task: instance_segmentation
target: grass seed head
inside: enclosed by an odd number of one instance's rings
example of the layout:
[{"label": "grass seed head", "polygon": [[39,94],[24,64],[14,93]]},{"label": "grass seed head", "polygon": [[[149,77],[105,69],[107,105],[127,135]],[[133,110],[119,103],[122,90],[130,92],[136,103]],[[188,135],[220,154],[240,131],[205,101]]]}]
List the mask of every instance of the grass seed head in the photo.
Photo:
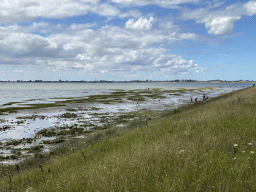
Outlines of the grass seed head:
[{"label": "grass seed head", "polygon": [[18,164],[15,165],[18,172],[20,171],[20,168]]}]

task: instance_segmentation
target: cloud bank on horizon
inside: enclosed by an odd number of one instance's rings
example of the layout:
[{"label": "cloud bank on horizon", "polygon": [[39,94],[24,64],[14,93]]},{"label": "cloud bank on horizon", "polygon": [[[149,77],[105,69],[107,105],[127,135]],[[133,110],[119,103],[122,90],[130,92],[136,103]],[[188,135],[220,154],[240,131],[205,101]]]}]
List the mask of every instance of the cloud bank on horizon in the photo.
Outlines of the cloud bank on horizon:
[{"label": "cloud bank on horizon", "polygon": [[[246,78],[253,79],[254,61],[249,57],[254,55],[255,50],[252,45],[256,15],[256,1],[250,0],[245,2],[216,0],[115,0],[78,0],[74,1],[66,0],[59,1],[55,0],[2,0],[0,6],[0,68],[1,80],[33,79],[56,80],[60,79],[77,80],[131,80],[138,79],[143,80],[147,79],[153,80],[192,79],[202,80],[215,79],[222,79],[233,80]],[[238,59],[235,57],[240,54]]]}]

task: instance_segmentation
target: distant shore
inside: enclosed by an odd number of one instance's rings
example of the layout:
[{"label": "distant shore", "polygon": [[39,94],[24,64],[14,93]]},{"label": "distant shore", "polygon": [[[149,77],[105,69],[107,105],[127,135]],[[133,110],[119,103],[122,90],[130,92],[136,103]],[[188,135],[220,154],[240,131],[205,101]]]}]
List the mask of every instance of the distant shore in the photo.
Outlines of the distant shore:
[{"label": "distant shore", "polygon": [[1,82],[8,83],[160,83],[162,82],[167,83],[165,82],[174,83],[256,83],[256,81],[244,80],[229,81],[223,80],[210,80],[206,81],[188,80],[166,80],[162,81],[142,80],[122,81],[109,81],[105,80],[93,81],[88,81],[82,80],[78,81],[64,80],[66,81],[61,80],[57,81],[52,81],[34,80],[36,81],[28,80],[29,81],[21,80],[17,80],[13,81],[7,80],[9,81],[0,81],[1,84]]}]

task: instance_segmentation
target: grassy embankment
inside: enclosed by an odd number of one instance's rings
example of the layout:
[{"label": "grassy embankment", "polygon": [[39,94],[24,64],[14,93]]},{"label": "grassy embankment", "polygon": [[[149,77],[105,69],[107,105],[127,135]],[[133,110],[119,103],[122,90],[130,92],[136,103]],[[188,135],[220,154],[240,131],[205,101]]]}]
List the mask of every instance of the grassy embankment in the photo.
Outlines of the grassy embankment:
[{"label": "grassy embankment", "polygon": [[1,178],[0,185],[0,192],[11,188],[15,191],[24,191],[30,187],[37,191],[233,191],[252,191],[256,189],[256,161],[256,89],[252,87],[232,94],[227,94],[204,104],[186,107],[167,113],[162,117],[134,129],[125,129],[116,137],[103,141],[80,150],[80,151],[51,159],[42,166],[18,173],[12,176]]}]

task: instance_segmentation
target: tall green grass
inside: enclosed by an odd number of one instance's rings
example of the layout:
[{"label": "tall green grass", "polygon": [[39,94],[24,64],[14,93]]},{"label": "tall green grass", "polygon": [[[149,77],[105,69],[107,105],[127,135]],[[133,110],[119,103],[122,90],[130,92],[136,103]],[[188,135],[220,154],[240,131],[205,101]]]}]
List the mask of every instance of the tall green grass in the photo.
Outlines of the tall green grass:
[{"label": "tall green grass", "polygon": [[[72,153],[52,158],[44,164],[29,170],[20,171],[16,174],[0,178],[0,190],[24,191],[30,187],[35,191],[233,191],[255,191],[256,185],[256,89],[251,87],[244,90],[224,95],[209,102],[199,103],[181,108],[171,112],[166,112],[159,118],[146,123],[138,121],[120,132],[116,136]],[[92,137],[97,137],[97,133],[93,133]]]}]

